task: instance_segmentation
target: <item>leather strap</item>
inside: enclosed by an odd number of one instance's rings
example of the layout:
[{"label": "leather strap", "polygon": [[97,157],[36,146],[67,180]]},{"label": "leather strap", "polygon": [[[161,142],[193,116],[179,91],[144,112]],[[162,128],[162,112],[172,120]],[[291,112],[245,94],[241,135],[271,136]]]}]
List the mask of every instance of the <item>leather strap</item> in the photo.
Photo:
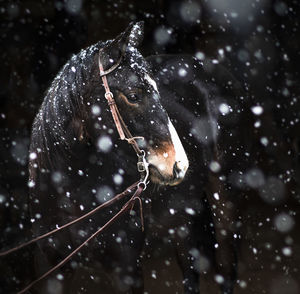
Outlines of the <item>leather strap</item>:
[{"label": "leather strap", "polygon": [[[136,141],[137,138],[144,138],[142,137],[133,137],[131,133],[125,123],[117,107],[116,103],[114,99],[113,94],[110,90],[107,79],[106,74],[112,72],[115,68],[116,70],[117,66],[113,66],[113,70],[110,70],[104,71],[104,69],[100,59],[100,55],[99,53],[98,60],[99,66],[100,76],[102,80],[105,91],[105,95],[104,95],[107,101],[111,111],[113,119],[121,140],[125,140],[130,144],[131,144],[137,155],[141,155],[142,151],[139,147]],[[120,60],[117,64],[118,65],[120,64]]]}]

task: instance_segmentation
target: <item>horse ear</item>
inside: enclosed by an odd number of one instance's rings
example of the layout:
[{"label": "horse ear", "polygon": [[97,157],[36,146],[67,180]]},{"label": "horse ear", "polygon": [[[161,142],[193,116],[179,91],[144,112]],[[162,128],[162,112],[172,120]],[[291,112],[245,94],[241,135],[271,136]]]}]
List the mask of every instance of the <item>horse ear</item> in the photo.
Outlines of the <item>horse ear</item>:
[{"label": "horse ear", "polygon": [[127,45],[137,48],[141,43],[143,39],[144,33],[144,23],[145,22],[141,21],[136,23],[131,23],[128,27],[126,31],[128,30],[128,43]]},{"label": "horse ear", "polygon": [[141,43],[143,39],[143,35],[144,23],[143,21],[135,23],[130,23],[126,30],[119,35],[113,40],[102,48],[99,53],[101,61],[103,64],[105,70],[106,70],[115,64],[120,60],[121,56],[125,54],[127,47],[138,47],[140,43]]}]

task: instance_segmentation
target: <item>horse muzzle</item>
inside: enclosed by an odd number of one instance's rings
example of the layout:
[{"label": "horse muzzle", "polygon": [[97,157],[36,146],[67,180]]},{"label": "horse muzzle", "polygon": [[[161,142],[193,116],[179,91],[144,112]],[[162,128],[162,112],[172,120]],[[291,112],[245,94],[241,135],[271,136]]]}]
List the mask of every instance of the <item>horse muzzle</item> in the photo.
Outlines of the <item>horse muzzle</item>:
[{"label": "horse muzzle", "polygon": [[172,186],[177,185],[182,182],[186,174],[189,165],[187,159],[185,162],[179,161],[175,161],[175,163],[171,165],[171,164],[165,161],[161,161],[157,158],[150,157],[149,161],[150,178],[152,182],[161,185],[168,185]]},{"label": "horse muzzle", "polygon": [[172,123],[168,117],[168,131],[166,135],[167,136],[166,140],[160,142],[153,146],[153,145],[148,149],[147,160],[149,164],[150,172],[150,178],[152,182],[157,183],[163,185],[171,185],[171,186],[179,184],[184,178],[189,166],[189,162],[187,156],[180,139]]}]

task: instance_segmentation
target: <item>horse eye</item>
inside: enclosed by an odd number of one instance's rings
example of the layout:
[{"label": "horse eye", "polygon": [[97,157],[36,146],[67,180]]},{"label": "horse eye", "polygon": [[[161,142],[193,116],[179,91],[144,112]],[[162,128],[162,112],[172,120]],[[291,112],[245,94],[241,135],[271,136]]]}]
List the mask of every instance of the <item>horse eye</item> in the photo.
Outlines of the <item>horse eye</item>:
[{"label": "horse eye", "polygon": [[136,103],[139,101],[139,98],[137,94],[135,93],[131,93],[127,95],[127,100],[128,98],[129,102]]}]

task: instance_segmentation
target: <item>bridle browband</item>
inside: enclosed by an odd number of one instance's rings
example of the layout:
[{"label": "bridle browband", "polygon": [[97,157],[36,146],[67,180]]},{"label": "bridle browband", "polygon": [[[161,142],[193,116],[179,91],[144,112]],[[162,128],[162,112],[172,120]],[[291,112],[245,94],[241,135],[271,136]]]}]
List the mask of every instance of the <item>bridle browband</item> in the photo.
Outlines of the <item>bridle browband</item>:
[{"label": "bridle browband", "polygon": [[102,80],[105,91],[104,95],[107,101],[111,111],[113,119],[121,140],[125,140],[132,146],[138,157],[137,168],[141,175],[140,183],[144,185],[144,190],[146,189],[147,181],[149,174],[148,162],[146,160],[145,155],[146,155],[145,151],[140,149],[135,139],[144,139],[144,137],[138,136],[133,136],[126,125],[119,111],[114,98],[113,94],[110,90],[106,76],[113,71],[118,68],[122,60],[123,56],[122,54],[116,64],[107,70],[105,72],[101,60],[100,56],[101,50],[98,55],[99,73]]}]

